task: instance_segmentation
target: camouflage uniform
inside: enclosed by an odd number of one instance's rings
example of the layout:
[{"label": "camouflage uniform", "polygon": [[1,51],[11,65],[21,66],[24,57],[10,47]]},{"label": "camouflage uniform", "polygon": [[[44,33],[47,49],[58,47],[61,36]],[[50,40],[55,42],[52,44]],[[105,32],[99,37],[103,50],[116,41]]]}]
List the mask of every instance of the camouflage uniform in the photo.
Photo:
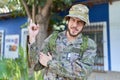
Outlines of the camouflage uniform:
[{"label": "camouflage uniform", "polygon": [[[84,43],[83,39],[82,34],[79,34],[75,40],[71,42],[68,41],[66,35],[66,31],[64,31],[59,33],[57,38],[56,40],[56,44],[55,48],[54,46],[52,47],[56,50],[51,50],[49,46],[49,40],[51,40],[51,36],[48,37],[43,44],[42,48],[41,49],[36,47],[35,48],[36,44],[33,44],[31,47],[31,51],[36,51],[36,53],[39,53],[39,51],[44,52],[42,53],[47,54],[47,52],[50,52],[53,58],[47,63],[48,67],[43,67],[39,62],[37,67],[36,64],[34,70],[39,70],[43,71],[44,79],[45,80],[87,80],[88,75],[92,72],[92,67],[94,64],[94,58],[96,54],[96,45],[94,41],[92,39],[88,38],[87,41],[88,46],[84,52],[81,50],[82,43]],[[80,4],[75,4],[77,5],[72,6],[69,11],[69,14],[65,17],[67,21],[69,18],[70,17],[76,17],[83,21],[87,24],[89,24],[89,17],[88,12],[89,12],[88,8],[84,5]],[[34,57],[33,55],[32,57]]]},{"label": "camouflage uniform", "polygon": [[51,52],[53,57],[53,59],[52,60],[48,62],[48,67],[43,69],[44,76],[44,80],[87,80],[87,78],[89,74],[90,72],[91,74],[93,63],[94,65],[94,58],[96,54],[96,45],[94,41],[89,38],[88,39],[88,45],[87,50],[83,53],[83,57],[80,53],[80,47],[83,41],[82,40],[82,34],[79,35],[75,41],[71,42],[67,41],[67,37],[65,35],[65,31],[64,31],[60,33],[59,32],[56,42],[56,48],[54,54],[53,51],[49,51],[48,43],[51,36],[46,39],[42,47],[41,51],[45,53],[47,53],[47,51]]}]

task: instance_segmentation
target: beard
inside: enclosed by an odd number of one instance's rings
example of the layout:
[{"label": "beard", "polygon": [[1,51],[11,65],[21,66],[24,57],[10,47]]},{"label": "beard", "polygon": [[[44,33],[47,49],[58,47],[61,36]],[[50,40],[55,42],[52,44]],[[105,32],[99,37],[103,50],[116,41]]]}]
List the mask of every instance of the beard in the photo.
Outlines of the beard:
[{"label": "beard", "polygon": [[76,34],[72,34],[72,33],[68,27],[67,30],[67,31],[71,37],[76,37],[82,32],[83,28],[80,30],[79,30],[76,28],[72,27],[71,29],[75,29],[74,30],[79,32]]}]

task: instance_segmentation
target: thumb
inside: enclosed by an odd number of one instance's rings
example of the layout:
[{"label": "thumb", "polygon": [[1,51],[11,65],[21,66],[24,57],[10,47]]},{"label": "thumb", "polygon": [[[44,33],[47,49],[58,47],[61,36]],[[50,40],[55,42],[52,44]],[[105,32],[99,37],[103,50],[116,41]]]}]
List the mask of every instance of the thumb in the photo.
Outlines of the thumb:
[{"label": "thumb", "polygon": [[48,52],[48,56],[51,61],[52,59],[52,54],[51,56],[50,52]]}]

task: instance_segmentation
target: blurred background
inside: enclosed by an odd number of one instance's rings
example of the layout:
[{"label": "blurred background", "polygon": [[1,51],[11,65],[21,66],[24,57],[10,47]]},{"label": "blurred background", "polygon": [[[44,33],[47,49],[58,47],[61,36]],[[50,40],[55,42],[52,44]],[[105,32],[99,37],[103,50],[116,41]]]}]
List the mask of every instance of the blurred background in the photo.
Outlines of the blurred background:
[{"label": "blurred background", "polygon": [[[85,30],[84,28],[83,33],[89,35],[89,37],[95,40],[97,44],[97,55],[95,59],[94,68],[93,66],[94,71],[90,77],[89,80],[120,80],[120,57],[119,59],[120,53],[120,46],[119,48],[120,42],[120,14],[119,16],[120,10],[120,0],[43,0],[39,1],[33,0],[0,0],[0,67],[1,65],[0,70],[1,70],[0,75],[0,79],[9,79],[12,74],[11,80],[12,79],[14,79],[21,80],[21,76],[23,80],[25,80],[30,77],[30,78],[34,80],[36,78],[32,76],[30,76],[34,73],[30,70],[32,69],[32,65],[34,61],[29,53],[28,48],[28,44],[27,46],[29,36],[28,35],[28,31],[27,27],[29,24],[29,20],[32,19],[36,24],[43,25],[44,25],[42,29],[40,30],[44,32],[44,38],[45,38],[52,33],[51,32],[55,30],[56,29],[60,29],[60,26],[65,24],[64,20],[63,20],[65,15],[68,14],[69,7],[73,5],[73,4],[80,3],[87,5],[89,9],[89,13],[90,23],[89,25],[86,25]],[[23,71],[26,75],[26,77],[22,77],[23,74],[21,74]],[[20,76],[16,77],[15,78],[14,74]],[[12,73],[12,70],[16,72]],[[45,16],[44,18],[42,17]],[[14,69],[12,68],[15,67]]]}]

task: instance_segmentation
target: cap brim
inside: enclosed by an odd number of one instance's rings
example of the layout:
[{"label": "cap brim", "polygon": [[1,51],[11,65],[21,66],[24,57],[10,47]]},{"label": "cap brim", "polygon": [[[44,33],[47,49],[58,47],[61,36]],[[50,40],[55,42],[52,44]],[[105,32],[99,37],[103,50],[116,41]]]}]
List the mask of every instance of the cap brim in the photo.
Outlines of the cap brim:
[{"label": "cap brim", "polygon": [[65,20],[67,20],[71,17],[75,17],[78,18],[83,21],[88,25],[89,23],[88,18],[87,20],[83,17],[79,15],[80,16],[74,15],[68,14],[70,15],[66,15],[65,18]]}]

